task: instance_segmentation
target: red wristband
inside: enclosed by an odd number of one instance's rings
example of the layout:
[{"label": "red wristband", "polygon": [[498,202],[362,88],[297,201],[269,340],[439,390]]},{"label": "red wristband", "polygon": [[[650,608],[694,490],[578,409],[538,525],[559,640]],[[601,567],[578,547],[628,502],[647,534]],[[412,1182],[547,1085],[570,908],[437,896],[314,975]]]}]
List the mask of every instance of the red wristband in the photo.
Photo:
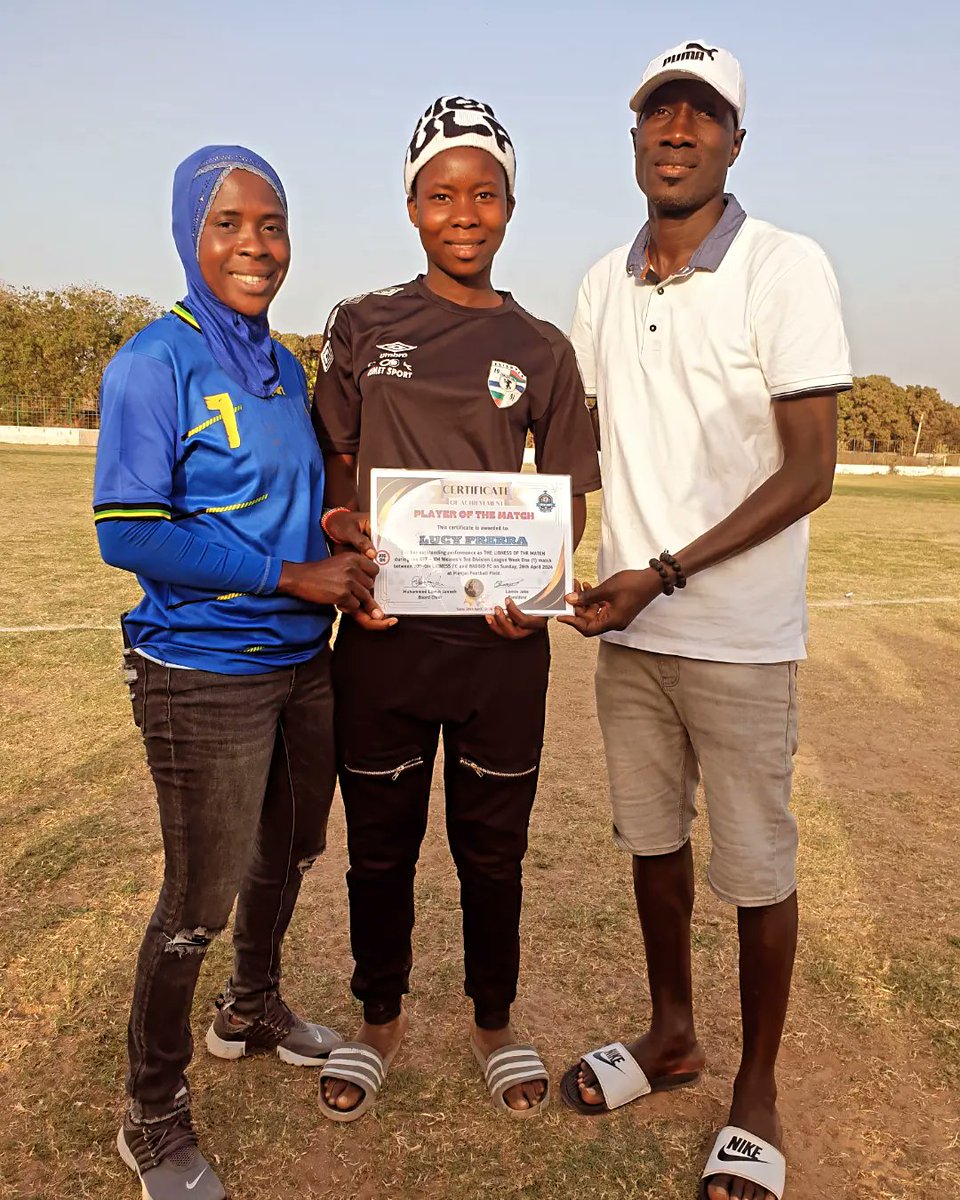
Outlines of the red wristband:
[{"label": "red wristband", "polygon": [[327,523],[329,519],[336,514],[341,513],[348,513],[352,510],[342,506],[329,509],[323,514],[320,524],[322,531],[329,540],[339,545],[346,544],[332,535],[327,528]]}]

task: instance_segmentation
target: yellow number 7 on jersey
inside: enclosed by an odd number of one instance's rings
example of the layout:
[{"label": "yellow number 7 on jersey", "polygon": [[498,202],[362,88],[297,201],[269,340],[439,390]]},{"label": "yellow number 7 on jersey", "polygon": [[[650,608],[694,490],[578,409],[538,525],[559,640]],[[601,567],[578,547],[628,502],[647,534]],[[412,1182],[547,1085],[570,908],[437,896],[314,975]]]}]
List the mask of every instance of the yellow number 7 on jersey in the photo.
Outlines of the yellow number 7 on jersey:
[{"label": "yellow number 7 on jersey", "polygon": [[228,445],[231,449],[239,448],[240,444],[240,436],[235,414],[239,409],[235,409],[229,394],[223,393],[215,395],[204,397],[205,403],[207,408],[220,414],[227,435]]}]

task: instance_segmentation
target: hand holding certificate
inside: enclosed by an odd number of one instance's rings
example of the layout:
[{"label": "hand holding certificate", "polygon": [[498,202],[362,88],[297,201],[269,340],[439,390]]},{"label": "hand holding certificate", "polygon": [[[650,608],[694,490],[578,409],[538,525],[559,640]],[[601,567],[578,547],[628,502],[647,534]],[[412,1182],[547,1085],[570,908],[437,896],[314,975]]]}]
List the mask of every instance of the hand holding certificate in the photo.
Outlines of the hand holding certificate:
[{"label": "hand holding certificate", "polygon": [[371,524],[380,572],[376,581],[375,600],[389,615],[484,615],[511,598],[525,614],[553,616],[570,611],[563,598],[572,587],[571,493],[569,476],[374,469],[371,473]]}]

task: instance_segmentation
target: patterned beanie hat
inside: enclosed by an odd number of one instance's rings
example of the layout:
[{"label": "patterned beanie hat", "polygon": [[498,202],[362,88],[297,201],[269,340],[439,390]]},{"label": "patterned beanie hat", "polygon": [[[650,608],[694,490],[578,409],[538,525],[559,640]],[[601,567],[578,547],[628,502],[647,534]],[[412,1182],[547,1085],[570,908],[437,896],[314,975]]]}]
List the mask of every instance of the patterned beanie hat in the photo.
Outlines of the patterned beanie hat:
[{"label": "patterned beanie hat", "polygon": [[458,96],[438,98],[425,112],[418,122],[405,158],[404,173],[404,187],[409,198],[413,196],[416,175],[427,162],[441,152],[460,146],[479,148],[491,154],[504,167],[510,194],[515,190],[516,162],[514,148],[507,132],[497,120],[491,107],[484,103]]}]

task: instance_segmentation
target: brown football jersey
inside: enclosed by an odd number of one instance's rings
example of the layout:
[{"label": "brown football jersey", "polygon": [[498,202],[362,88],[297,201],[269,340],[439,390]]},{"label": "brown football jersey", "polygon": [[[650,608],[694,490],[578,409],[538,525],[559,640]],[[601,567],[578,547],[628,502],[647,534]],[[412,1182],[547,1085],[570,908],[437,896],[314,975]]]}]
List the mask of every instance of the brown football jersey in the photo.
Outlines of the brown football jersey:
[{"label": "brown football jersey", "polygon": [[[527,431],[532,430],[538,472],[571,475],[573,495],[582,495],[601,486],[594,434],[573,349],[557,327],[531,316],[506,292],[499,308],[466,308],[434,295],[421,278],[343,301],[330,315],[314,396],[314,421],[323,451],[357,456],[360,509],[369,508],[371,467],[516,472],[522,468]],[[491,636],[482,618],[443,618],[429,621],[430,630],[443,629],[448,636],[469,632],[485,641]]]}]

